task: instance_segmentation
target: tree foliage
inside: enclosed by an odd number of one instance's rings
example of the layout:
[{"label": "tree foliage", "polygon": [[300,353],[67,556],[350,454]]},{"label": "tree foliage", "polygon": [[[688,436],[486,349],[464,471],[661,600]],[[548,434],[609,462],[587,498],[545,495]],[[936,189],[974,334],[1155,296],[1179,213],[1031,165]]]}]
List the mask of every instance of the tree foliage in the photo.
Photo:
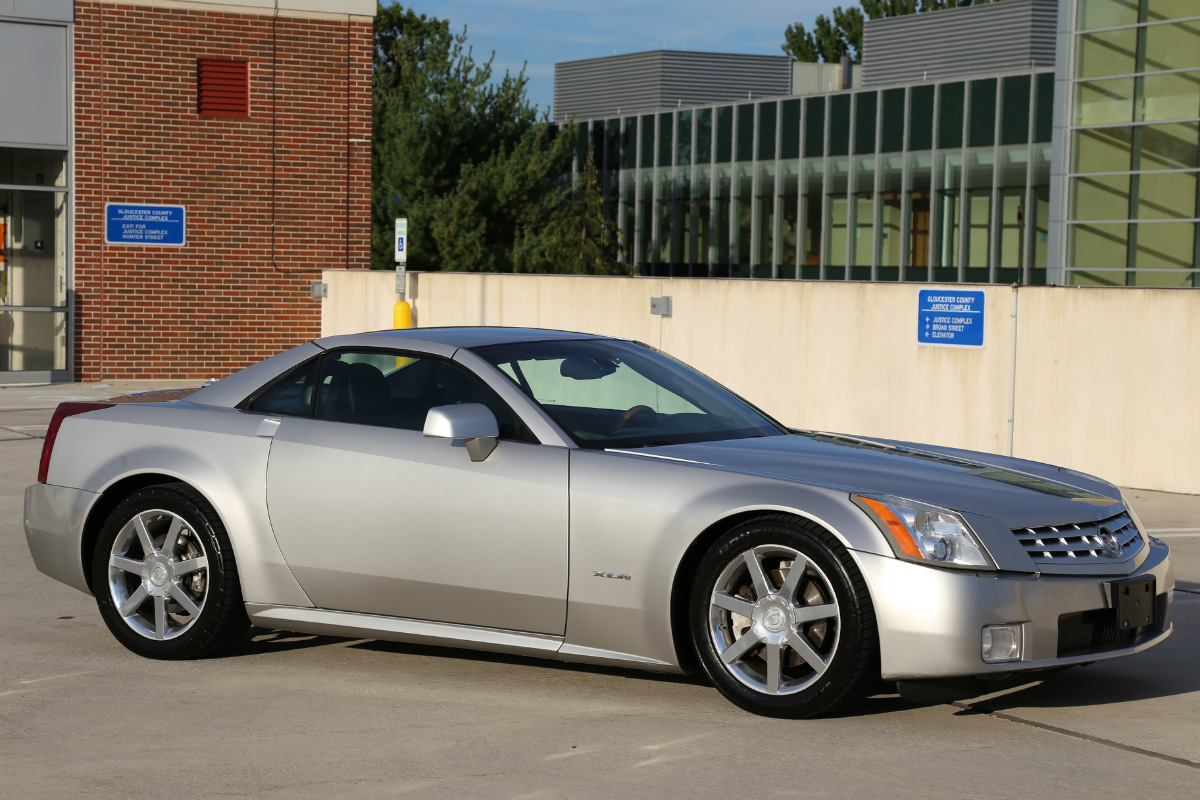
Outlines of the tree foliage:
[{"label": "tree foliage", "polygon": [[572,195],[548,216],[549,222],[539,229],[526,228],[521,231],[514,254],[515,269],[519,272],[555,272],[573,274],[632,274],[632,265],[618,263],[615,259],[620,237],[611,208],[612,199],[603,196],[593,154],[589,151],[585,163],[578,176]]},{"label": "tree foliage", "polygon": [[853,63],[861,63],[863,26],[865,19],[876,19],[998,2],[1000,0],[859,0],[860,9],[836,7],[831,12],[832,18],[818,14],[811,32],[801,23],[790,24],[785,31],[785,41],[781,49],[796,61],[812,63],[816,62],[837,63],[845,55]]},{"label": "tree foliage", "polygon": [[[373,129],[372,259],[374,268],[394,267],[392,238],[395,217],[408,219],[408,264],[411,269],[504,272],[517,270],[563,271],[572,254],[540,241],[543,236],[556,237],[559,224],[585,212],[587,192],[572,191],[569,180],[575,134],[573,125],[555,136],[553,126],[527,101],[525,73],[494,79],[491,62],[477,63],[463,33],[453,34],[448,23],[399,6],[380,4],[375,22]],[[553,252],[556,260],[532,259],[531,252]],[[589,259],[594,242],[588,241],[581,246]]]}]

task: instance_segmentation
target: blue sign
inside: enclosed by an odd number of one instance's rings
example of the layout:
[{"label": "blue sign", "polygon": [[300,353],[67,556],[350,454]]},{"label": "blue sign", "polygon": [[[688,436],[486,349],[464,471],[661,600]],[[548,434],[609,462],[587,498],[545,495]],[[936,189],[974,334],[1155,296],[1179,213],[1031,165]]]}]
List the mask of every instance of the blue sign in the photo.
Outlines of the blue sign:
[{"label": "blue sign", "polygon": [[407,218],[397,218],[395,221],[395,261],[399,264],[405,264],[407,257],[406,247],[407,225]]},{"label": "blue sign", "polygon": [[918,344],[978,348],[984,347],[984,315],[985,295],[984,291],[971,291],[948,289],[925,289],[919,291]]},{"label": "blue sign", "polygon": [[119,203],[106,203],[105,242],[109,244],[166,246],[183,246],[186,242],[186,210],[184,206],[170,205],[154,205]]}]

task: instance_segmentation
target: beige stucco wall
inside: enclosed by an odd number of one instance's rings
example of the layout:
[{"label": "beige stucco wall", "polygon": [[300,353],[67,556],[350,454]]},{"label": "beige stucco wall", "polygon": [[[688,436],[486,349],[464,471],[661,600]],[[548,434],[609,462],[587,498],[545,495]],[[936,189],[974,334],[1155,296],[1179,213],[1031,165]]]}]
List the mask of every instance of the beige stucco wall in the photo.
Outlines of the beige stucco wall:
[{"label": "beige stucco wall", "polygon": [[[1200,291],[981,286],[986,295],[984,349],[930,347],[917,345],[917,295],[926,284],[901,284],[416,273],[408,275],[408,294],[417,327],[482,324],[541,327],[609,334],[645,341],[699,368],[792,426],[937,443],[1046,461],[1101,475],[1124,486],[1200,494]],[[390,327],[395,299],[393,273],[326,271],[329,296],[324,302],[323,331],[326,335]],[[672,318],[650,315],[650,297],[672,296]]]},{"label": "beige stucco wall", "polygon": [[1200,494],[1200,292],[1188,290],[1083,288],[1079,289],[1029,288],[1021,291],[1018,337],[1015,450],[1020,455],[1094,473],[1124,485]]}]

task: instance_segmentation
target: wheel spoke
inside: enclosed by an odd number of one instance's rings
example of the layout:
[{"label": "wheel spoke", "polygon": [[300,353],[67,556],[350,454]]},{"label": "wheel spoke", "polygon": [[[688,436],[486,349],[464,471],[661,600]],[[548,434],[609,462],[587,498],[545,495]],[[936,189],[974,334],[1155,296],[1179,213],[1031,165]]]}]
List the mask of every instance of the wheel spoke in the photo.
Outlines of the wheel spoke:
[{"label": "wheel spoke", "polygon": [[767,666],[767,691],[772,694],[778,694],[780,689],[780,681],[782,650],[781,646],[775,642],[770,642],[765,646],[763,656]]},{"label": "wheel spoke", "polygon": [[809,606],[799,606],[794,608],[794,615],[798,624],[804,624],[829,619],[835,619],[838,614],[838,608],[836,603]]},{"label": "wheel spoke", "polygon": [[206,556],[197,556],[199,557],[184,560],[173,564],[173,577],[180,577],[208,567],[208,560]]},{"label": "wheel spoke", "polygon": [[787,641],[790,647],[799,654],[804,661],[818,674],[822,674],[826,669],[828,664],[813,648],[800,632],[793,629],[787,632]]},{"label": "wheel spoke", "polygon": [[169,558],[173,559],[183,526],[183,521],[179,516],[174,516],[163,543],[161,552]]},{"label": "wheel spoke", "polygon": [[155,624],[155,638],[160,640],[165,638],[169,618],[167,612],[167,606],[166,597],[161,595],[154,596]]},{"label": "wheel spoke", "polygon": [[778,593],[790,601],[794,601],[795,596],[807,568],[808,562],[806,558],[800,554],[796,554],[793,564]]},{"label": "wheel spoke", "polygon": [[759,638],[754,634],[752,630],[747,630],[738,640],[721,652],[720,657],[723,663],[729,664],[739,659],[761,642]]},{"label": "wheel spoke", "polygon": [[140,575],[144,562],[116,555],[110,556],[110,566],[123,571]]},{"label": "wheel spoke", "polygon": [[143,549],[143,556],[148,557],[156,552],[152,538],[147,528],[143,515],[140,514],[135,517],[133,521],[135,528]]},{"label": "wheel spoke", "polygon": [[194,617],[199,615],[201,610],[195,603],[193,599],[180,587],[176,583],[172,583],[167,587],[170,594],[190,615]]},{"label": "wheel spoke", "polygon": [[127,617],[134,613],[137,609],[147,598],[149,593],[143,585],[139,585],[137,588],[120,608],[119,612],[122,617]]},{"label": "wheel spoke", "polygon": [[758,559],[756,551],[752,549],[743,554],[743,558],[751,577],[756,593],[760,599],[775,592],[774,588],[768,579]]},{"label": "wheel spoke", "polygon": [[712,599],[712,604],[723,609],[746,617],[751,618],[754,608],[754,604],[747,601],[724,592],[713,592]]}]

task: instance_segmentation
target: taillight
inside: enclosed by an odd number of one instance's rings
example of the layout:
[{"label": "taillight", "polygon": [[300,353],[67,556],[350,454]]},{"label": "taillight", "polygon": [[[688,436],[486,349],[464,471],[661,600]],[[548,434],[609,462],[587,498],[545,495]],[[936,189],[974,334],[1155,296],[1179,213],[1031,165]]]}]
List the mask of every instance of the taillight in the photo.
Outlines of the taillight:
[{"label": "taillight", "polygon": [[59,404],[53,415],[46,433],[40,461],[37,479],[38,483],[46,483],[49,465],[56,438],[63,420],[70,416],[106,408],[113,407],[114,403],[82,402],[68,402]]}]

